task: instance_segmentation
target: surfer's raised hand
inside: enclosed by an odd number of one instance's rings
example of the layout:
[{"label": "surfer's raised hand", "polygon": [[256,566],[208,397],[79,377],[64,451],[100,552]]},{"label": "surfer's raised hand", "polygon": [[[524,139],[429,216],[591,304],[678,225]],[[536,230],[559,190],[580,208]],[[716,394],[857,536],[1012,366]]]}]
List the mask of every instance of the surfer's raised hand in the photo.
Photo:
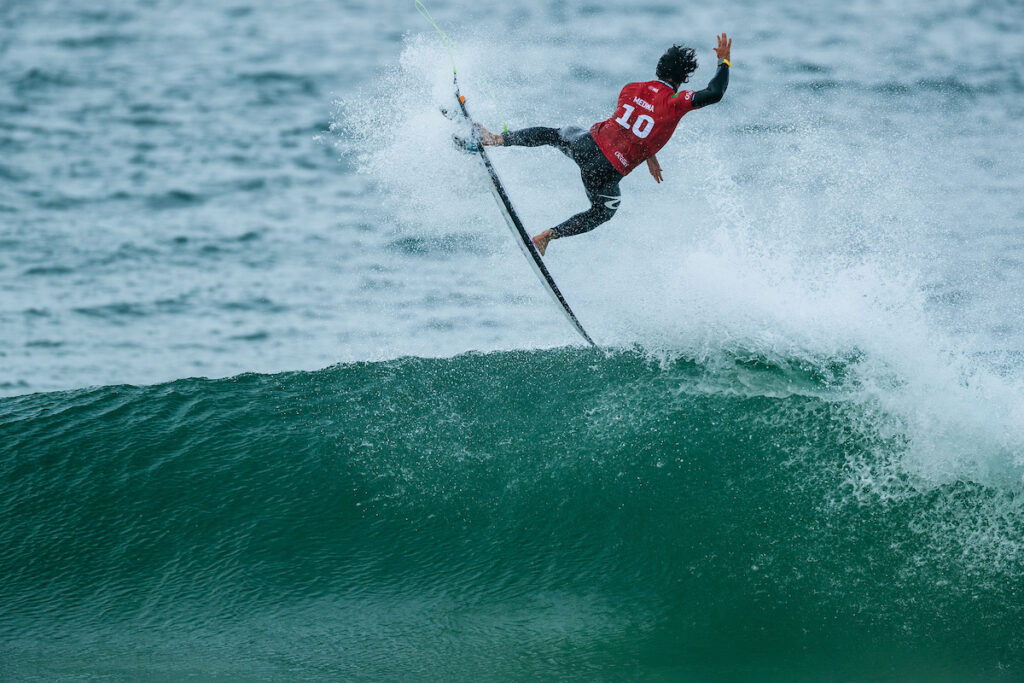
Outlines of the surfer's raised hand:
[{"label": "surfer's raised hand", "polygon": [[660,184],[663,180],[662,169],[655,155],[653,155],[647,159],[647,164],[649,171],[656,182]]},{"label": "surfer's raised hand", "polygon": [[714,51],[719,59],[730,60],[730,53],[732,40],[727,38],[727,36],[724,32],[717,37],[718,44]]}]

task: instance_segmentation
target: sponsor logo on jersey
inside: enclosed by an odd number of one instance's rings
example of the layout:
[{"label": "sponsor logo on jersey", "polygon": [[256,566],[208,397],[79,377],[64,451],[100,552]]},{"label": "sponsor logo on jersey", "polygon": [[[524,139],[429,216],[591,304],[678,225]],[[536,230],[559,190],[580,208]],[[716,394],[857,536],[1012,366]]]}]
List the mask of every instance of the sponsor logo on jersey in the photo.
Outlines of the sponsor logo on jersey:
[{"label": "sponsor logo on jersey", "polygon": [[650,90],[656,93],[660,92],[659,91],[659,89],[653,86],[648,86]]},{"label": "sponsor logo on jersey", "polygon": [[649,111],[654,112],[654,107],[649,103],[637,97],[633,97],[633,102],[639,106]]},{"label": "sponsor logo on jersey", "polygon": [[615,155],[622,164],[627,167],[630,165],[628,161],[621,152],[617,151],[616,150]]}]

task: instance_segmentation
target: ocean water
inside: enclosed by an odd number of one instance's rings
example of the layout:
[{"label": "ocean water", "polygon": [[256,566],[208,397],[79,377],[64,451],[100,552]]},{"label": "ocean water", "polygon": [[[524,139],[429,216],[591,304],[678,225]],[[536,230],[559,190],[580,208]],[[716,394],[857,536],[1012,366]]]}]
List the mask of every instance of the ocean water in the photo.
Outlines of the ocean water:
[{"label": "ocean water", "polygon": [[[698,48],[697,89],[713,75],[715,33],[734,37],[730,87],[722,103],[686,116],[660,158],[666,181],[658,186],[641,168],[625,180],[619,214],[592,233],[552,243],[545,262],[600,350],[587,349],[537,282],[500,218],[478,166],[450,146],[451,61],[438,36],[408,2],[37,1],[0,3],[0,679],[155,679],[1013,681],[1024,679],[1024,74],[1024,16],[1019,1],[681,4],[433,1],[429,9],[457,43],[455,59],[471,112],[490,127],[588,125],[609,115],[623,83],[651,77],[658,55],[675,41]],[[539,232],[587,205],[574,165],[552,149],[496,149],[491,156],[528,228]]]}]

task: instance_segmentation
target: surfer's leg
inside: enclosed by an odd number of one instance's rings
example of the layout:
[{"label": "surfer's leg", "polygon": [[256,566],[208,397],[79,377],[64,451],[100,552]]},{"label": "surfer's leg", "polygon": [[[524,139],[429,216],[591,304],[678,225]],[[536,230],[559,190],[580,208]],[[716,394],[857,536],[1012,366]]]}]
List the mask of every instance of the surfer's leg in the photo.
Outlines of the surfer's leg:
[{"label": "surfer's leg", "polygon": [[610,219],[615,213],[621,200],[619,184],[623,176],[616,171],[597,146],[592,137],[588,135],[573,142],[572,155],[581,168],[581,178],[592,206],[588,210],[575,215],[553,229],[552,239],[571,236],[588,232]]},{"label": "surfer's leg", "polygon": [[542,256],[551,240],[585,233],[610,220],[615,213],[621,200],[619,184],[623,176],[610,164],[589,134],[572,140],[569,155],[580,165],[581,177],[591,205],[589,209],[573,216],[557,226],[534,237],[533,242]]},{"label": "surfer's leg", "polygon": [[621,200],[619,185],[620,176],[613,178],[589,176],[584,169],[582,176],[591,204],[589,209],[573,216],[557,226],[533,237],[533,243],[543,256],[549,243],[553,239],[587,233],[607,221],[614,215]]},{"label": "surfer's leg", "polygon": [[524,146],[528,147],[547,146],[553,146],[568,154],[572,140],[562,136],[562,132],[570,129],[559,129],[544,127],[535,127],[522,129],[501,134],[495,134],[490,132],[480,124],[475,124],[481,141],[486,146]]},{"label": "surfer's leg", "polygon": [[591,201],[591,207],[586,211],[576,214],[554,228],[545,231],[532,238],[534,244],[543,256],[549,243],[554,239],[582,234],[590,231],[612,218],[616,211],[621,200],[618,181],[603,184],[593,193],[588,190],[588,196]]},{"label": "surfer's leg", "polygon": [[590,231],[612,218],[616,211],[621,199],[617,180],[600,186],[597,191],[591,192],[588,187],[588,196],[591,202],[591,207],[587,210],[571,217],[562,223],[532,238],[533,242],[540,254],[544,255],[549,242],[554,239],[582,234]]},{"label": "surfer's leg", "polygon": [[544,127],[532,127],[506,133],[502,137],[502,146],[524,146],[529,147],[546,146],[553,146],[563,151],[568,151],[569,142],[560,135],[560,129]]},{"label": "surfer's leg", "polygon": [[618,182],[614,181],[599,186],[592,191],[588,186],[588,196],[591,202],[590,208],[583,212],[576,214],[552,229],[553,233],[551,239],[572,236],[588,232],[611,219],[614,215],[621,199]]}]

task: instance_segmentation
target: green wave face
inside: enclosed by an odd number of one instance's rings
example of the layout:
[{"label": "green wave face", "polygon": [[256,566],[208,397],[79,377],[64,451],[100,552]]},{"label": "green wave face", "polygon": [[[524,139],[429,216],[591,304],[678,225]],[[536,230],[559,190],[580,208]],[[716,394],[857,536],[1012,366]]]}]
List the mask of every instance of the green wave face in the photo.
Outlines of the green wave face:
[{"label": "green wave face", "polygon": [[727,371],[687,361],[654,363],[641,354],[554,350],[352,364],[316,372],[175,382],[150,388],[116,387],[19,397],[0,401],[0,643],[18,664],[8,675],[52,677],[81,668],[126,677],[157,668],[172,675],[505,678],[560,675],[575,678],[845,680],[869,677],[1015,680],[1024,669],[1023,518],[1019,485],[945,476],[930,480],[905,462],[914,445],[897,417],[845,387],[849,363],[818,374],[741,362]]}]

